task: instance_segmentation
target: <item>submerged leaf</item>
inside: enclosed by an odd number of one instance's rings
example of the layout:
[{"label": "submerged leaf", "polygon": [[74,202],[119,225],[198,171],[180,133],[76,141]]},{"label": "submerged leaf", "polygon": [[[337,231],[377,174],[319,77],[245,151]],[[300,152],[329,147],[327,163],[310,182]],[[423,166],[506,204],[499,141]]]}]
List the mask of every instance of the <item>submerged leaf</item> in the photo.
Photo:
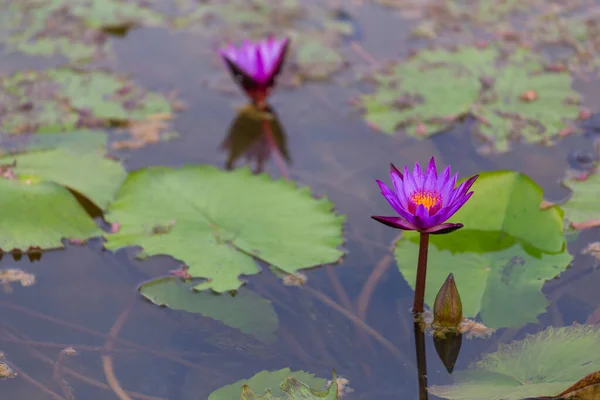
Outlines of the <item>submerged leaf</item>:
[{"label": "submerged leaf", "polygon": [[559,393],[570,386],[581,377],[600,369],[600,353],[590,350],[600,347],[600,328],[581,324],[567,327],[558,328],[550,327],[535,335],[528,335],[525,339],[508,344],[501,344],[497,352],[485,355],[481,361],[474,363],[465,371],[455,372],[454,377],[456,381],[453,385],[432,387],[428,390],[436,396],[452,400],[520,400],[528,397],[543,396],[549,393]]},{"label": "submerged leaf", "polygon": [[[178,169],[155,167],[131,173],[121,190],[117,199],[109,207],[107,219],[121,223],[119,232],[107,236],[106,248],[113,249],[129,246],[142,246],[142,256],[167,254],[183,261],[189,267],[188,272],[191,276],[210,280],[195,287],[199,289],[212,289],[219,292],[238,289],[242,284],[238,276],[257,274],[259,270],[253,256],[293,275],[297,270],[338,261],[343,254],[338,248],[342,243],[342,228],[344,217],[336,215],[332,210],[333,204],[326,199],[314,199],[307,188],[297,188],[293,183],[281,180],[273,181],[265,174],[253,176],[247,168],[226,173],[210,166],[186,166]],[[172,224],[170,231],[160,235],[154,234],[152,227]]]},{"label": "submerged leaf", "polygon": [[139,290],[144,297],[155,304],[192,313],[197,313],[218,320],[231,327],[238,329],[244,333],[249,334],[264,342],[271,342],[275,340],[275,333],[278,327],[278,318],[271,302],[244,288],[240,288],[234,297],[228,294],[217,294],[209,292],[194,292],[189,284],[184,284],[180,279],[173,277],[155,279],[142,285]]},{"label": "submerged leaf", "polygon": [[280,370],[271,372],[267,371],[263,371],[246,380],[241,380],[237,382],[219,389],[211,394],[207,400],[229,400],[239,398],[242,390],[245,386],[249,387],[256,392],[261,393],[270,390],[272,396],[282,397],[285,393],[282,387],[282,383],[288,378],[293,378],[309,386],[318,388],[323,387],[326,383],[326,379],[317,378],[313,374],[301,371],[292,372],[288,367]]}]

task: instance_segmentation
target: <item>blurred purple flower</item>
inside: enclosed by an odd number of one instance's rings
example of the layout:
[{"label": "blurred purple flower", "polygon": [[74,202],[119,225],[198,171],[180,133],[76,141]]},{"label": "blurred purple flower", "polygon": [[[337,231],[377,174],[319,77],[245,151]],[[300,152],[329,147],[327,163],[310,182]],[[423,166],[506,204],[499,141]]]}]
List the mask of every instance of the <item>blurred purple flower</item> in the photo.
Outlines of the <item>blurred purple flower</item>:
[{"label": "blurred purple flower", "polygon": [[286,55],[289,42],[289,38],[277,40],[273,35],[257,42],[244,41],[241,47],[236,47],[230,44],[225,48],[219,50],[220,55],[234,77],[242,87],[251,99],[260,104],[264,102],[268,96],[270,89],[274,86],[276,77],[280,73]]},{"label": "blurred purple flower", "polygon": [[445,169],[439,178],[433,156],[429,163],[427,170],[424,174],[417,162],[411,175],[405,165],[403,175],[392,163],[390,173],[395,192],[382,182],[377,180],[382,193],[394,210],[398,213],[399,217],[372,216],[372,218],[390,227],[406,230],[415,230],[422,233],[438,234],[449,233],[464,226],[459,223],[444,223],[463,206],[473,193],[468,191],[479,175],[471,177],[456,188],[457,174],[450,178],[450,165]]}]

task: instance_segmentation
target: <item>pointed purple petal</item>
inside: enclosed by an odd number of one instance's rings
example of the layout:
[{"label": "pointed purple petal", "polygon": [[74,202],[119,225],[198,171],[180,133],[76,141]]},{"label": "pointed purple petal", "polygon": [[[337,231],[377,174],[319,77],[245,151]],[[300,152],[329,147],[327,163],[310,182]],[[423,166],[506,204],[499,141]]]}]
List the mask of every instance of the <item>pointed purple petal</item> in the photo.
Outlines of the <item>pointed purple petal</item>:
[{"label": "pointed purple petal", "polygon": [[419,189],[423,188],[423,186],[425,178],[422,170],[419,163],[417,162],[416,161],[413,171],[413,177],[417,188]]},{"label": "pointed purple petal", "polygon": [[445,224],[440,224],[432,227],[424,231],[421,232],[423,233],[436,234],[443,234],[452,232],[459,229],[463,227],[463,224],[457,223],[456,224],[450,223],[443,223]]},{"label": "pointed purple petal", "polygon": [[376,180],[376,181],[380,188],[382,194],[386,199],[390,205],[396,212],[400,213],[400,210],[403,210],[402,206],[401,206],[395,193],[384,183],[378,180]]},{"label": "pointed purple petal", "polygon": [[467,180],[460,184],[457,190],[459,192],[458,196],[464,196],[465,194],[471,187],[478,177],[480,175],[475,175]]},{"label": "pointed purple petal", "polygon": [[255,79],[262,83],[266,83],[269,77],[268,78],[265,62],[263,59],[263,55],[259,47],[256,47],[255,50]]},{"label": "pointed purple petal", "polygon": [[404,185],[403,176],[397,168],[392,164],[391,164],[390,172],[390,176],[397,196],[399,203],[405,210],[408,206],[407,198],[404,192]]},{"label": "pointed purple petal", "polygon": [[410,200],[411,195],[415,192],[416,192],[418,188],[414,178],[413,174],[409,173],[408,169],[405,165],[404,172],[404,189],[405,197]]},{"label": "pointed purple petal", "polygon": [[432,218],[428,214],[427,209],[421,204],[419,204],[416,209],[415,214],[413,220],[413,224],[420,230],[424,230],[429,228],[435,224],[432,224]]},{"label": "pointed purple petal", "polygon": [[275,83],[275,79],[280,73],[282,69],[288,49],[290,41],[289,37],[282,40],[279,46],[277,56],[274,60],[270,70],[270,77],[267,83],[268,87],[272,87]]},{"label": "pointed purple petal", "polygon": [[390,172],[395,174],[401,179],[399,180],[403,180],[403,175],[397,168],[393,163],[390,163]]},{"label": "pointed purple petal", "polygon": [[424,189],[429,192],[439,192],[441,188],[438,183],[437,171],[435,161],[433,156],[428,165],[424,181]]},{"label": "pointed purple petal", "polygon": [[440,222],[444,222],[457,212],[468,200],[472,196],[473,192],[469,192],[468,194],[457,200],[452,204],[450,206],[443,209],[438,213],[441,217],[440,218]]},{"label": "pointed purple petal", "polygon": [[371,218],[385,225],[389,226],[393,228],[405,230],[417,230],[417,228],[413,225],[407,221],[401,218],[397,217],[373,216]]}]

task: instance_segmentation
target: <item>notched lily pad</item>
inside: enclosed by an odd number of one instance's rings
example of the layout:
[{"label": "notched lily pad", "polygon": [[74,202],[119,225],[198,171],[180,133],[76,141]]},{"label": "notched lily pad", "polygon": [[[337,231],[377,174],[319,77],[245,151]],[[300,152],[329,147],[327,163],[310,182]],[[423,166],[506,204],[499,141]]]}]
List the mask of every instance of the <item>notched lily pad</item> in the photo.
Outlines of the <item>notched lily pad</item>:
[{"label": "notched lily pad", "polygon": [[[334,214],[332,203],[326,199],[314,199],[307,188],[297,188],[294,183],[282,180],[272,181],[265,173],[254,177],[247,168],[226,173],[210,166],[186,166],[178,169],[154,167],[131,173],[120,191],[117,199],[109,207],[107,219],[119,223],[121,227],[118,233],[107,235],[106,248],[113,249],[129,246],[140,246],[143,250],[140,257],[166,254],[183,261],[189,268],[187,272],[192,276],[210,280],[195,287],[200,290],[210,288],[218,292],[238,289],[242,284],[238,276],[257,274],[259,270],[253,256],[292,275],[300,269],[336,262],[344,253],[337,248],[342,244],[342,227],[345,217]],[[153,227],[170,225],[170,230],[156,234]]]},{"label": "notched lily pad", "polygon": [[[85,142],[75,142],[68,140],[76,133],[65,133],[62,140],[53,135],[53,143],[64,143],[63,147],[53,147],[42,141],[35,151],[12,154],[0,158],[0,190],[3,194],[0,198],[0,223],[2,231],[0,235],[0,248],[5,251],[16,249],[25,250],[36,248],[46,249],[63,247],[61,239],[66,238],[83,240],[93,236],[99,236],[101,231],[71,191],[77,192],[102,209],[112,200],[127,174],[119,162],[105,158],[103,149],[95,141]],[[36,143],[35,139],[29,138],[32,143]]]},{"label": "notched lily pad", "polygon": [[[548,303],[541,289],[545,282],[557,276],[567,268],[573,257],[566,251],[562,212],[556,205],[545,210],[540,209],[543,193],[540,187],[524,174],[512,171],[482,172],[472,187],[474,194],[469,200],[449,221],[464,224],[464,228],[449,235],[435,235],[430,238],[430,258],[428,264],[428,281],[425,299],[428,305],[432,306],[437,292],[451,271],[454,275],[461,297],[464,316],[473,317],[479,315],[485,325],[492,328],[517,327],[529,322],[535,322],[537,316],[545,311]],[[409,231],[397,244],[395,255],[401,272],[409,284],[414,285],[416,274],[416,261],[418,253],[418,234]]]},{"label": "notched lily pad", "polygon": [[485,48],[471,47],[461,47],[457,51],[425,50],[402,63],[395,64],[376,74],[372,78],[377,87],[375,92],[361,97],[361,104],[365,111],[365,119],[372,126],[391,135],[402,127],[410,136],[427,137],[447,129],[457,120],[469,115],[478,119],[477,132],[498,151],[508,151],[510,139],[519,139],[532,143],[550,143],[566,125],[566,121],[577,119],[579,108],[577,104],[579,96],[571,87],[571,78],[568,73],[544,71],[543,64],[536,55],[525,49],[518,49],[507,55],[502,55],[497,48],[490,46]]},{"label": "notched lily pad", "polygon": [[318,391],[311,388],[322,388],[326,383],[325,379],[317,378],[312,374],[301,371],[292,372],[288,367],[283,369],[271,372],[267,371],[263,371],[246,380],[241,380],[233,384],[224,387],[214,392],[209,396],[208,400],[224,400],[237,399],[241,395],[241,399],[246,400],[256,400],[260,399],[269,400],[312,400],[320,399],[333,400],[338,399],[338,382],[334,371],[332,382],[324,391]]},{"label": "notched lily pad", "polygon": [[130,127],[142,121],[146,121],[158,115],[170,115],[172,111],[171,103],[167,98],[157,93],[145,91],[127,79],[104,71],[83,72],[68,68],[58,68],[41,72],[25,71],[0,79],[0,127],[7,132],[13,134],[41,132],[59,132],[83,128],[96,128],[113,126],[122,127]]},{"label": "notched lily pad", "polygon": [[497,352],[484,355],[481,361],[471,364],[468,370],[455,372],[453,376],[456,382],[452,385],[430,387],[429,391],[436,396],[452,400],[518,400],[551,394],[558,394],[567,389],[581,378],[600,369],[600,353],[590,350],[600,346],[600,330],[597,326],[587,325],[574,325],[560,328],[550,327],[543,331],[534,335],[528,335],[525,339],[508,344],[500,344]]},{"label": "notched lily pad", "polygon": [[248,289],[242,288],[233,296],[226,294],[217,294],[209,292],[193,292],[194,283],[184,283],[181,279],[173,277],[166,277],[157,279],[144,284],[139,288],[139,292],[148,300],[158,305],[193,313],[197,313],[222,322],[228,326],[238,329],[242,332],[253,336],[259,340],[267,343],[276,340],[275,333],[278,327],[278,317],[271,302],[261,297]]}]

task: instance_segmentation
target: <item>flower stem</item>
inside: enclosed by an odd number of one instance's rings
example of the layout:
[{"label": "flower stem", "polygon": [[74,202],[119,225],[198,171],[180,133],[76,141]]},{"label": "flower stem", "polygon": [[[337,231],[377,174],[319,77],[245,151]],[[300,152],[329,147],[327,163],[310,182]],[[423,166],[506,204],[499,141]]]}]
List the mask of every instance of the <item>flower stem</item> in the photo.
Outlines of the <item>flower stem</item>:
[{"label": "flower stem", "polygon": [[421,314],[424,310],[424,298],[426,281],[427,259],[428,253],[429,233],[420,233],[419,254],[418,259],[417,274],[415,288],[415,292],[413,310],[412,310],[414,314]]}]

